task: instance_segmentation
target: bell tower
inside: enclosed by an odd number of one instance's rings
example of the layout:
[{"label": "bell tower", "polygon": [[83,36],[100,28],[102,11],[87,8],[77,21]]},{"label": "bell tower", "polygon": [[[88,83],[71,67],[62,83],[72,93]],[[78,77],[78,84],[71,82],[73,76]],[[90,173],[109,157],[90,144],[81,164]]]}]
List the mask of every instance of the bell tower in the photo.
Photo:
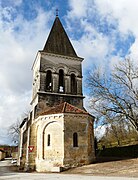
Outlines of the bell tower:
[{"label": "bell tower", "polygon": [[83,58],[78,57],[65,31],[58,16],[56,16],[55,20],[47,40],[44,46],[43,50],[39,51],[38,52],[32,68],[33,72],[33,93],[31,102],[33,115],[34,119],[39,112],[54,106],[63,102],[67,102],[79,108],[83,109],[83,104],[82,83],[82,64]]}]

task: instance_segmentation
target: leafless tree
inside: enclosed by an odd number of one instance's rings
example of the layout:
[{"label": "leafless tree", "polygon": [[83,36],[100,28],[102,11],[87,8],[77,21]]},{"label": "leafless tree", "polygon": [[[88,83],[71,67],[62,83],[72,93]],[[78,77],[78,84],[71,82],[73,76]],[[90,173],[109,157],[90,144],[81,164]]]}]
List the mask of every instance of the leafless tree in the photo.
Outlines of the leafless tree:
[{"label": "leafless tree", "polygon": [[19,141],[20,130],[20,126],[22,122],[22,120],[23,122],[25,118],[28,117],[29,112],[27,109],[26,112],[23,113],[20,119],[21,120],[17,119],[15,123],[11,124],[8,129],[8,135],[11,139],[13,143],[14,141],[14,144],[18,145]]},{"label": "leafless tree", "polygon": [[98,68],[94,68],[96,69],[92,72],[88,74],[87,83],[88,87],[90,90],[90,106],[95,112],[96,117],[97,115],[97,120],[100,121],[100,120],[104,123],[108,123],[117,120],[118,122],[123,120],[131,123],[138,132],[138,66],[134,66],[134,63],[129,59],[125,59],[125,60],[120,63],[120,64],[115,66],[113,71],[104,73],[103,71]]},{"label": "leafless tree", "polygon": [[126,124],[126,123],[122,121],[119,123],[116,121],[112,122],[109,126],[107,126],[104,134],[99,141],[100,146],[105,145],[107,147],[117,146],[137,144],[138,140],[137,132],[136,131],[133,126],[130,125],[132,124]]},{"label": "leafless tree", "polygon": [[15,144],[18,144],[19,140],[20,128],[19,129],[21,122],[21,121],[17,119],[17,121],[11,125],[9,126],[8,131],[8,135]]}]

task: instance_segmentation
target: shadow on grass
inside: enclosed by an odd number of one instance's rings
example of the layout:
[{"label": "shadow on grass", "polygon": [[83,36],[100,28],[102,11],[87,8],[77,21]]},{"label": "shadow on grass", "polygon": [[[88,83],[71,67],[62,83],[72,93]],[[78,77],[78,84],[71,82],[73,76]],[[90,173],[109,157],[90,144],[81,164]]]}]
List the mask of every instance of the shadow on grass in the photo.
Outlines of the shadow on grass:
[{"label": "shadow on grass", "polygon": [[115,161],[130,159],[134,158],[138,158],[138,145],[132,145],[130,146],[117,147],[109,148],[105,148],[102,150],[96,150],[96,163],[104,162]]}]

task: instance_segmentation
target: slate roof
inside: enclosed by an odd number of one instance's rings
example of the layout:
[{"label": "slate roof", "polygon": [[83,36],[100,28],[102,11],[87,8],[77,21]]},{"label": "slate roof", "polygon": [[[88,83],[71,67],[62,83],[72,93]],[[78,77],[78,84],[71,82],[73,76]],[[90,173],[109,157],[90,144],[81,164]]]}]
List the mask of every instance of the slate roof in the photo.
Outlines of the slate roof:
[{"label": "slate roof", "polygon": [[42,51],[44,52],[57,54],[62,55],[74,57],[78,57],[68,37],[62,25],[58,16],[56,16],[56,17],[51,30],[45,45]]},{"label": "slate roof", "polygon": [[71,113],[75,114],[73,113],[78,114],[89,114],[89,113],[72,105],[66,102],[62,103],[48,110],[41,113],[40,115],[48,115],[52,114],[67,113]]}]

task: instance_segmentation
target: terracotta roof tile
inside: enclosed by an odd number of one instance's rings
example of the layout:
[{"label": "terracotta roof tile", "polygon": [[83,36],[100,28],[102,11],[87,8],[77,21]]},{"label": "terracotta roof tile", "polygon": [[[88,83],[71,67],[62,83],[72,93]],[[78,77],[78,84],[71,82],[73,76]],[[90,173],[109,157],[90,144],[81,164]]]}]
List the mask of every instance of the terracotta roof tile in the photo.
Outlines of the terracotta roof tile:
[{"label": "terracotta roof tile", "polygon": [[63,103],[62,103],[48,110],[41,113],[40,115],[46,115],[55,114],[64,113],[68,113],[83,114],[87,114],[89,113],[72,105],[66,102],[65,102]]}]

